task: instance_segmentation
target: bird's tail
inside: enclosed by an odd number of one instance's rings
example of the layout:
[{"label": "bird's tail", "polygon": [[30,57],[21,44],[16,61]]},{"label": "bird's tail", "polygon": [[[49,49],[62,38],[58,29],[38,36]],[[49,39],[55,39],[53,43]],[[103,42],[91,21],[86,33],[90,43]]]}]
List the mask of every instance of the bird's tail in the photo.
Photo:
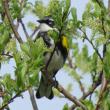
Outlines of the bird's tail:
[{"label": "bird's tail", "polygon": [[38,98],[40,98],[44,96],[48,98],[48,99],[52,99],[53,97],[52,84],[49,84],[48,80],[44,77],[42,76],[41,78],[39,87],[37,91],[36,96]]}]

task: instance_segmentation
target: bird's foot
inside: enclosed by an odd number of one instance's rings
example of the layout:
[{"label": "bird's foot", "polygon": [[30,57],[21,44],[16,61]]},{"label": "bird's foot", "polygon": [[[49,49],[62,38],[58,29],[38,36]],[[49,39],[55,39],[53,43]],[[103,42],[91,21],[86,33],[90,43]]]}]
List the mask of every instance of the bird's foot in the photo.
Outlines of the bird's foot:
[{"label": "bird's foot", "polygon": [[54,77],[53,80],[53,86],[56,87],[58,86],[58,80],[57,82],[56,77]]}]

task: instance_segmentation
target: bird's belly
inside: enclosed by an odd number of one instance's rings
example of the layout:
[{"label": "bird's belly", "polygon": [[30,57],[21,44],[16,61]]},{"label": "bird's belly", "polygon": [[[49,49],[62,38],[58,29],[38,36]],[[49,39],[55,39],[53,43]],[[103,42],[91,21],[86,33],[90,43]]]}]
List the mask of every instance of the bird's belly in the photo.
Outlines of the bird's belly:
[{"label": "bird's belly", "polygon": [[[60,51],[58,53],[55,51],[53,56],[52,57],[52,58],[48,66],[47,71],[48,69],[48,75],[49,73],[52,78],[56,72],[61,68],[62,68],[62,67],[64,63],[64,61],[62,55]],[[50,57],[51,53],[47,53],[45,56],[45,63],[46,65]]]}]

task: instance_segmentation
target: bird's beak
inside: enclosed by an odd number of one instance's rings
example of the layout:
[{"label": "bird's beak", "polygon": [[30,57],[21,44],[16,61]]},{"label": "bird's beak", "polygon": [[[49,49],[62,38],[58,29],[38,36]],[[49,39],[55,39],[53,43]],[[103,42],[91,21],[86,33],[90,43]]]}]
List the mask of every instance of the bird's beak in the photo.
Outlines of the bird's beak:
[{"label": "bird's beak", "polygon": [[43,21],[41,20],[37,20],[38,23],[41,23]]}]

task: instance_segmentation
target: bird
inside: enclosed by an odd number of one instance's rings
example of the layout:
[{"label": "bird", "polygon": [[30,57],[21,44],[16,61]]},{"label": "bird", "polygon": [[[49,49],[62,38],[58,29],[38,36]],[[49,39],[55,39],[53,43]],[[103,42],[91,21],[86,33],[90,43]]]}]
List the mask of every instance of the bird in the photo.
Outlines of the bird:
[{"label": "bird", "polygon": [[[47,33],[47,29],[49,32],[49,28],[44,30],[44,29],[40,28],[42,29],[39,31],[38,35],[40,34],[42,38],[43,36],[44,43],[48,46],[46,47],[53,49],[53,51],[55,47],[55,50],[51,59],[47,68],[47,73],[44,73],[49,75],[46,75],[50,77],[49,78],[53,79],[57,73],[63,66],[65,62],[68,55],[68,42],[67,37],[63,34],[62,33],[59,39],[56,43],[56,47],[54,42],[55,41],[51,42],[52,38],[51,40]],[[50,84],[47,77],[42,73],[39,87],[38,88],[36,95],[37,98],[41,98],[45,96],[46,98],[51,99],[54,97],[53,91],[52,90],[53,84]],[[55,26],[54,21],[53,19],[45,18],[47,19],[38,20],[40,21],[37,21],[41,23],[40,25],[42,25],[43,22],[43,26],[44,24],[46,28],[47,27],[49,26],[50,28],[50,30],[52,30],[51,28],[53,28],[54,24]],[[44,56],[44,60],[45,66],[49,60],[52,53],[53,52],[47,51],[49,52],[45,52]],[[47,24],[48,26],[46,26]]]},{"label": "bird", "polygon": [[[47,33],[49,32],[47,31],[57,31],[55,32],[59,33],[58,29],[54,27],[54,21],[50,16],[46,16],[42,19],[37,20],[38,23],[41,23],[39,25],[31,35],[30,35],[33,41],[35,41],[38,37],[39,39],[39,36],[43,38],[45,43],[46,43],[49,47],[50,43],[49,45],[47,44],[51,42],[49,41],[52,40],[48,35]],[[48,39],[48,40],[47,41],[47,39]]]}]

